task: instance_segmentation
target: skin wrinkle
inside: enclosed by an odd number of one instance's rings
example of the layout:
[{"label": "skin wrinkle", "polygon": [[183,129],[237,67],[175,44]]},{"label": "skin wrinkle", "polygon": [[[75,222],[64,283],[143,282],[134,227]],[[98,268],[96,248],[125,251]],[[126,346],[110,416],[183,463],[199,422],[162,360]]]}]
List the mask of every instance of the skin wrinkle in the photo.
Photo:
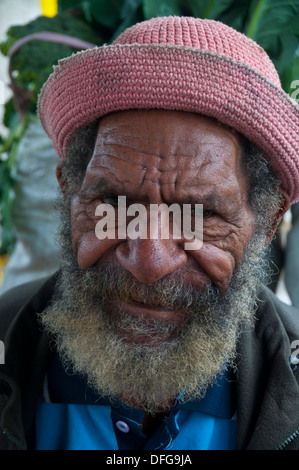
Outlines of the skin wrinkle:
[{"label": "skin wrinkle", "polygon": [[[172,399],[184,388],[187,399],[201,396],[223,366],[233,358],[238,327],[243,320],[250,323],[254,312],[255,287],[259,282],[259,277],[254,270],[260,265],[260,254],[265,243],[265,236],[254,237],[257,217],[249,204],[249,180],[244,168],[241,140],[238,134],[218,125],[215,120],[190,113],[163,111],[129,112],[113,113],[101,120],[94,150],[81,185],[81,195],[75,192],[70,196],[72,251],[65,240],[66,262],[61,279],[61,299],[57,299],[44,316],[44,324],[55,334],[63,356],[85,374],[98,392],[120,397],[125,403],[153,413],[162,409],[167,410]],[[204,220],[204,243],[200,250],[188,252],[183,249],[183,240],[98,240],[93,232],[97,219],[94,215],[95,206],[112,190],[115,195],[126,195],[129,202],[156,203],[186,203],[190,200],[212,206],[219,211]],[[142,136],[130,145],[119,145],[128,134]],[[114,149],[108,156],[100,140],[103,136],[109,140],[109,147]],[[143,150],[137,142],[148,145],[147,162],[145,166]],[[98,185],[101,177],[107,180],[105,191]],[[147,178],[154,167],[159,178]],[[183,157],[175,156],[178,146],[182,147]],[[188,169],[181,170],[181,161],[188,164]],[[166,142],[171,143],[166,154],[164,147]],[[151,311],[148,305],[157,305],[157,310]],[[170,163],[173,171],[163,171]],[[161,312],[162,305],[169,310]],[[171,183],[174,174],[176,185]]]},{"label": "skin wrinkle", "polygon": [[[245,315],[246,295],[241,295],[249,279],[257,281],[257,273],[249,275],[251,266],[239,288],[236,287],[235,298],[237,302],[229,316],[230,321],[226,320],[218,310],[214,320],[210,326],[198,317],[199,325],[194,324],[184,332],[183,341],[164,341],[163,346],[154,345],[158,335],[173,331],[169,325],[152,326],[143,324],[136,317],[136,322],[124,311],[120,311],[124,335],[122,339],[111,336],[111,329],[117,328],[114,324],[114,316],[109,315],[109,325],[104,323],[97,334],[97,327],[101,325],[103,312],[99,314],[104,292],[100,287],[106,274],[118,271],[117,265],[99,264],[100,272],[90,272],[88,277],[80,279],[79,285],[77,277],[78,273],[69,250],[69,242],[65,240],[63,260],[66,260],[61,279],[61,290],[64,294],[63,299],[58,298],[42,315],[42,321],[45,327],[50,329],[57,337],[57,345],[67,368],[71,357],[72,366],[81,373],[87,374],[90,384],[101,395],[118,394],[125,403],[154,414],[162,408],[167,411],[171,402],[161,395],[161,390],[185,390],[184,400],[203,397],[207,385],[214,381],[215,375],[229,358],[235,341],[234,326],[234,312]],[[130,338],[133,330],[136,335],[144,335],[146,330],[154,342],[153,347],[145,347],[138,345],[128,349],[122,342],[128,333]],[[112,292],[129,292],[128,288],[132,286],[132,280],[128,279],[128,286],[119,290],[116,285],[111,284]],[[194,300],[193,304],[198,308],[203,299],[196,300],[194,291],[190,297]],[[177,285],[173,283],[173,292],[169,292],[169,300],[175,296]],[[161,295],[167,292],[167,287],[161,285]],[[99,293],[95,298],[92,294],[92,289],[98,289]],[[257,256],[257,245],[252,252]],[[127,394],[119,390],[122,385]],[[215,319],[220,320],[217,328]],[[219,305],[225,306],[222,300]],[[105,353],[105,343],[108,349]],[[133,395],[127,393],[131,390]]]},{"label": "skin wrinkle", "polygon": [[[139,155],[142,155],[146,157],[151,156],[152,158],[152,153],[148,152],[145,150],[137,149],[137,147],[118,143],[113,143],[109,144],[108,145],[106,141],[104,145],[102,142],[98,149],[97,147],[97,151],[103,152],[104,151],[107,156],[120,158],[113,153],[113,148],[110,152],[108,151],[107,151],[106,147],[110,145],[111,146],[119,152],[121,150],[128,150],[131,152],[138,152]],[[173,152],[171,155],[172,157],[183,158],[194,158],[192,157],[182,156],[181,153],[177,153]],[[163,155],[163,153],[158,153],[160,154],[156,157],[159,159],[163,160],[169,158],[169,155]],[[165,143],[165,141],[162,142]],[[167,169],[164,170],[167,171]]]},{"label": "skin wrinkle", "polygon": [[[99,137],[99,141],[95,145],[95,149],[98,150],[98,145],[102,145],[104,139],[100,139],[101,136],[105,138],[105,143],[114,145],[116,141],[109,142],[109,138],[117,138],[120,130],[123,138],[128,138],[130,141],[130,146],[135,150],[133,139],[134,141],[138,140],[146,142],[147,138],[134,133],[130,129],[131,125],[127,126],[131,131],[126,135],[122,130],[123,126],[121,123],[111,130],[103,132],[99,128],[97,135]],[[173,144],[172,138],[166,138],[168,137],[159,138],[153,134],[149,136],[153,142],[162,143],[166,143]],[[197,141],[196,139],[192,140],[193,139],[188,139],[180,138],[180,142],[184,143],[188,142],[189,143],[196,143]],[[132,125],[139,124],[133,121],[132,121]],[[208,145],[206,142],[201,145]],[[126,145],[119,143],[118,141],[118,145]],[[228,136],[230,135],[228,132]]]},{"label": "skin wrinkle", "polygon": [[[176,198],[179,202],[186,203],[200,203],[203,198],[209,205],[208,198],[216,200],[215,195],[217,194],[218,188],[213,190],[211,194],[203,197],[195,196],[193,200],[189,195],[187,198],[180,197],[176,194]],[[120,182],[114,174],[112,178],[117,179],[117,182],[123,186],[117,190],[117,186],[110,183],[106,183],[106,191],[107,193],[116,191],[120,194],[126,191],[126,184],[129,185],[131,181]],[[101,183],[89,184],[88,188],[82,187],[80,193],[80,195],[86,194],[88,197],[88,192],[93,193],[101,190],[102,180],[104,183],[104,179],[101,179]],[[227,190],[226,198],[231,197],[231,203],[236,201],[235,187],[232,190],[232,195],[230,196]],[[90,172],[90,180],[91,182],[94,174],[95,181],[97,181],[97,172]],[[193,184],[190,184],[187,189],[188,193],[190,189],[197,190],[197,185]],[[157,183],[156,179],[145,178],[147,182],[152,183],[150,182]],[[163,185],[173,184],[163,180]],[[226,181],[229,182],[228,178],[222,186],[225,187]],[[98,166],[97,169],[100,170],[102,166]],[[180,188],[183,193],[184,188]],[[221,204],[221,199],[219,196],[219,201]],[[177,171],[176,173],[176,178],[178,178]],[[109,172],[106,177],[110,176]],[[241,203],[241,195],[240,197],[240,205]],[[166,203],[169,200],[165,199]],[[156,169],[158,175],[160,174]]]},{"label": "skin wrinkle", "polygon": [[[211,132],[211,121],[208,119],[196,118],[201,126],[200,131],[204,138],[196,148],[194,135],[192,125],[194,126],[190,115],[182,114],[187,118],[188,126],[187,135],[190,136],[192,152],[196,155],[193,159],[188,157],[187,163],[189,167],[180,172],[181,164],[180,166],[181,157],[177,158],[173,155],[178,147],[182,146],[179,136],[184,135],[185,149],[185,155],[188,155],[188,148],[186,136],[186,127],[173,133],[170,125],[164,126],[161,120],[162,130],[166,136],[166,140],[173,142],[168,151],[168,156],[162,159],[160,149],[156,147],[156,141],[152,144],[152,132],[147,129],[151,128],[147,125],[140,133],[145,132],[144,142],[152,146],[153,150],[146,152],[152,157],[147,162],[147,170],[146,175],[140,166],[144,164],[143,147],[140,152],[136,152],[136,142],[132,145],[123,147],[119,145],[122,138],[122,121],[117,132],[113,125],[116,145],[111,159],[111,151],[107,156],[105,145],[105,141],[95,145],[95,150],[87,169],[87,176],[83,182],[82,189],[84,192],[85,187],[94,184],[93,181],[97,177],[98,173],[105,175],[105,179],[110,177],[105,172],[107,167],[111,168],[111,163],[116,171],[112,171],[113,176],[116,181],[121,181],[125,193],[130,199],[130,192],[127,188],[131,185],[132,177],[129,178],[131,172],[130,168],[131,164],[135,164],[136,170],[140,170],[134,178],[133,192],[138,195],[137,201],[144,203],[149,201],[152,203],[159,203],[163,202],[170,203],[178,201],[184,197],[184,191],[190,194],[190,185],[186,175],[193,174],[192,192],[196,194],[198,203],[202,202],[198,192],[196,193],[197,180],[203,188],[211,186],[215,188],[215,178],[213,169],[210,170],[217,162],[218,176],[217,194],[214,194],[214,198],[223,201],[226,198],[231,200],[235,204],[230,204],[226,201],[226,207],[221,216],[226,218],[221,222],[226,228],[221,232],[225,234],[226,241],[221,240],[221,235],[214,230],[212,225],[205,240],[209,238],[209,243],[214,244],[214,255],[212,259],[210,253],[207,259],[209,262],[203,263],[205,272],[212,262],[214,266],[209,268],[209,273],[213,273],[215,279],[211,280],[223,289],[232,272],[234,267],[239,264],[241,256],[232,255],[232,249],[231,245],[233,240],[231,234],[235,229],[244,230],[248,223],[243,219],[243,224],[240,223],[231,207],[236,207],[235,212],[239,213],[244,209],[240,203],[236,204],[236,199],[238,201],[240,181],[244,180],[244,175],[239,176],[239,170],[235,178],[230,178],[232,163],[230,161],[232,151],[238,156],[239,152],[237,137],[234,133],[229,134],[229,130],[217,126],[215,136]],[[74,237],[74,246],[75,252],[78,252],[78,258],[82,268],[90,267],[90,262],[86,263],[88,258],[87,253],[93,251],[87,249],[88,244],[92,243],[94,252],[101,253],[100,244],[91,233],[87,235],[89,243],[75,239],[80,237]],[[176,187],[179,195],[172,195],[172,191],[173,185],[169,184],[169,177],[164,170],[168,164],[174,167],[177,181]],[[72,220],[80,223],[81,217],[84,223],[93,221],[86,213],[86,220],[84,222],[84,212],[78,209],[73,212],[73,216]],[[228,162],[224,159],[225,164],[218,166],[219,154],[225,150]],[[109,135],[109,148],[113,147],[113,145],[111,133],[104,132],[100,132],[100,136],[105,136]],[[188,253],[187,258],[194,257],[198,262],[202,263],[202,257],[197,254]],[[120,254],[124,247],[116,242],[115,249]],[[157,264],[163,264],[163,258],[161,251],[157,258]],[[137,123],[133,118],[131,128],[140,125],[140,119]],[[232,165],[239,169],[239,162],[237,161]],[[140,250],[134,252],[134,256],[140,256]],[[159,140],[163,148],[165,145],[164,140]],[[87,238],[86,229],[84,226],[85,234],[82,239]],[[194,167],[198,169],[194,178]],[[121,147],[122,152],[121,155],[117,153]],[[125,258],[121,255],[122,263],[126,257],[126,253]],[[218,196],[219,191],[222,193],[222,197]],[[174,252],[179,254],[178,247]],[[186,157],[182,157],[185,163],[186,165]],[[103,124],[104,119],[100,124],[100,129]],[[142,184],[140,184],[140,177],[142,177]],[[92,256],[93,262],[97,260]],[[241,237],[243,241],[247,237]],[[203,179],[205,184],[200,183]],[[235,222],[238,227],[234,228]],[[163,168],[163,172],[161,175],[161,168]],[[108,130],[110,126],[105,126]],[[157,151],[158,155],[153,154]],[[223,202],[220,205],[225,206]],[[197,156],[199,151],[200,157]],[[127,124],[127,128],[131,127]],[[220,136],[222,140],[218,140]],[[224,145],[228,145],[227,149]],[[228,275],[225,271],[229,271]],[[207,274],[207,278],[211,274]]]},{"label": "skin wrinkle", "polygon": [[[171,165],[171,161],[169,162],[169,157],[164,157],[158,156],[156,158],[156,162],[153,163],[152,168],[150,168],[143,163],[138,162],[136,163],[132,162],[128,162],[126,159],[121,157],[105,151],[105,157],[112,158],[125,162],[129,165],[140,167],[143,171],[154,170],[159,171],[165,173],[169,173],[173,171],[181,171],[186,172],[190,171],[194,172],[194,170],[200,171],[202,167],[202,163],[200,166],[194,166],[186,169],[186,163],[180,167],[176,165],[175,169],[169,168],[169,165]],[[104,157],[102,159],[101,165],[93,164],[89,167],[95,169],[95,172],[99,168],[104,168],[109,169],[109,160],[107,161],[108,165],[106,167]],[[157,163],[161,160],[165,160],[168,159],[168,160],[165,164],[163,169],[157,167]],[[170,155],[177,158],[176,163],[179,158],[192,160],[195,157],[183,157],[176,155]],[[147,156],[154,156],[148,152]],[[210,162],[205,163],[208,165]]]},{"label": "skin wrinkle", "polygon": [[[118,150],[117,151],[117,158],[120,158],[120,150],[129,150],[130,153],[135,152],[140,156],[145,155],[145,157],[149,156],[153,157],[153,154],[147,150],[147,145],[145,145],[146,150],[142,149],[143,148],[137,146],[132,142],[133,136],[130,136],[130,143],[126,144],[116,141],[108,143],[102,139],[95,147],[95,153],[105,153],[111,157],[115,156],[114,149]],[[194,152],[192,152],[190,156],[188,155],[184,155],[185,149],[180,140],[177,144],[172,151],[171,144],[173,145],[173,140],[162,139],[164,140],[157,140],[158,143],[163,144],[163,147],[167,142],[167,155],[160,150],[158,156],[162,161],[170,157],[175,157],[185,159],[194,159]],[[208,150],[213,143],[214,143],[214,139],[208,140],[207,138],[207,142],[199,144],[199,143],[195,141],[189,140],[184,141],[184,144],[188,143],[189,147],[193,143],[198,145],[195,145],[195,150],[199,148],[200,151],[204,151],[206,147]],[[212,156],[212,153],[207,152],[207,159]],[[152,143],[155,142],[155,139],[151,137],[150,139]],[[220,148],[218,153],[222,155],[222,149]],[[172,162],[167,161],[167,166]],[[147,140],[145,137],[143,140],[146,142]],[[98,140],[101,134],[98,134]],[[110,149],[107,152],[107,146]],[[157,164],[157,161],[153,163]],[[124,137],[122,134],[122,138]]]},{"label": "skin wrinkle", "polygon": [[[117,127],[113,127],[113,132],[106,132],[102,133],[99,129],[98,136],[103,136],[106,138],[104,139],[97,138],[97,142],[95,147],[96,151],[102,151],[105,144],[111,145],[111,142],[107,142],[107,135],[109,138],[113,134],[114,138],[115,139],[111,141],[113,146],[122,146],[126,149],[127,145],[121,142],[121,144],[118,139],[118,135],[114,136],[115,132],[121,132],[122,139],[127,138],[129,139],[130,151],[136,151],[136,146],[134,145],[134,141],[139,140],[144,140],[146,143],[146,139],[139,135],[136,135],[133,130],[127,134],[123,133],[122,128],[127,126],[121,124]],[[190,138],[187,140],[184,139],[184,134],[180,132],[179,138],[179,142],[174,143],[172,136],[168,139],[166,134],[162,139],[158,139],[155,135],[150,134],[151,141],[160,143],[167,144],[167,152],[170,153],[173,145],[174,148],[182,146],[183,151],[185,151],[185,145],[182,145],[181,143],[185,144],[187,141],[189,145],[194,142],[198,147],[198,141],[194,139]],[[236,133],[234,130],[228,128],[220,123],[217,123],[216,126],[221,128],[223,136],[224,134],[230,140],[238,135]],[[212,136],[206,138],[206,142],[201,143],[201,148],[210,147],[213,143],[214,137]],[[150,155],[147,151],[141,150],[139,147],[138,152],[143,154],[143,151],[146,155]],[[180,154],[174,150],[172,152],[172,156],[177,156]],[[138,121],[132,121],[133,126],[138,125]],[[220,156],[223,150],[220,147]],[[163,154],[158,154],[163,158]],[[205,128],[204,123],[203,123],[202,127]],[[193,152],[191,158],[193,158],[194,156]]]},{"label": "skin wrinkle", "polygon": [[[98,201],[93,203],[89,203],[87,206],[87,212],[84,205],[84,207],[76,210],[76,215],[73,214],[73,226],[75,222],[79,223],[82,217],[84,224],[85,222],[85,227],[86,233],[91,232],[90,234],[93,239],[94,235],[94,225],[95,227],[94,218],[95,208]],[[221,228],[218,236],[216,232],[209,233],[206,228],[204,231],[204,241],[208,241],[210,237],[213,242],[219,246],[221,246]],[[235,228],[229,227],[229,232],[225,235],[228,237],[233,237],[231,236],[237,237],[237,235],[233,232],[238,229],[237,225]],[[75,245],[75,250],[78,250],[80,246],[80,243],[77,248]],[[89,229],[89,222],[91,227],[89,231]],[[231,245],[231,242],[227,243]],[[224,246],[221,247],[224,249]],[[217,238],[219,235],[219,239]]]}]

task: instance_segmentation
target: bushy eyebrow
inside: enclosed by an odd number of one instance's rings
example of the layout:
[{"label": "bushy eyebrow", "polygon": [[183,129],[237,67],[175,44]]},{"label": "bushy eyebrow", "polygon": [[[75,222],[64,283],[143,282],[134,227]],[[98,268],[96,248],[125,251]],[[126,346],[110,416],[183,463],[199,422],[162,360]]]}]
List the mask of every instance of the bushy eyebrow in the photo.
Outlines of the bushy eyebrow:
[{"label": "bushy eyebrow", "polygon": [[[101,177],[94,183],[85,188],[81,189],[79,193],[79,199],[84,202],[96,196],[101,197],[108,195],[112,196],[113,195],[117,196],[122,195],[127,196],[120,189],[117,185],[103,177]],[[210,194],[202,197],[198,197],[190,195],[180,198],[179,198],[174,201],[167,201],[170,205],[173,203],[185,204],[189,204],[193,205],[201,203],[210,207],[210,208],[215,210],[217,205],[217,201],[214,194]],[[132,197],[132,195],[129,196]]]},{"label": "bushy eyebrow", "polygon": [[215,198],[215,194],[214,193],[210,193],[208,194],[204,194],[196,196],[192,195],[187,195],[180,198],[179,197],[179,202],[182,204],[189,204],[193,205],[201,203],[202,204],[208,205],[212,208],[213,207],[215,208],[217,205],[217,198]]},{"label": "bushy eyebrow", "polygon": [[102,177],[97,179],[96,183],[91,184],[87,187],[80,190],[78,195],[80,200],[87,200],[91,197],[97,195],[109,194],[113,194],[117,195],[119,193],[119,189],[116,185],[109,181],[105,178]]},{"label": "bushy eyebrow", "polygon": [[[213,192],[209,192],[205,194],[193,195],[195,194],[186,194],[176,198],[176,200],[168,201],[163,201],[170,205],[173,203],[184,204],[191,204],[193,207],[196,204],[202,204],[204,208],[206,208],[220,214],[230,213],[231,217],[238,218],[241,201],[236,205],[235,197],[233,198],[227,195],[227,198],[220,197],[216,188]],[[132,194],[126,194],[122,185],[118,185],[116,181],[110,181],[105,177],[100,177],[96,178],[96,182],[89,185],[88,187],[81,189],[78,195],[79,199],[83,203],[88,203],[93,197],[100,198],[106,196],[126,196],[133,201]]]},{"label": "bushy eyebrow", "polygon": [[194,195],[182,197],[179,202],[182,204],[191,204],[192,206],[196,204],[202,204],[204,209],[208,209],[223,216],[229,215],[231,220],[235,220],[237,221],[240,217],[240,209],[242,208],[243,204],[242,198],[236,198],[236,195],[226,195],[226,197],[219,195],[216,188],[212,193],[200,194],[197,196]]}]

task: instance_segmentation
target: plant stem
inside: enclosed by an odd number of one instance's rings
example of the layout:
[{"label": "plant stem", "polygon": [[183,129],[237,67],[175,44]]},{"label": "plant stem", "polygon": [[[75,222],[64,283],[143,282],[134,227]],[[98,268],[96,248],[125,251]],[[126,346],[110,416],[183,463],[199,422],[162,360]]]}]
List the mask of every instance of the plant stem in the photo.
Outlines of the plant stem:
[{"label": "plant stem", "polygon": [[265,0],[258,0],[257,4],[255,8],[248,26],[245,33],[248,37],[253,39],[256,31],[259,20],[260,17],[263,9]]}]

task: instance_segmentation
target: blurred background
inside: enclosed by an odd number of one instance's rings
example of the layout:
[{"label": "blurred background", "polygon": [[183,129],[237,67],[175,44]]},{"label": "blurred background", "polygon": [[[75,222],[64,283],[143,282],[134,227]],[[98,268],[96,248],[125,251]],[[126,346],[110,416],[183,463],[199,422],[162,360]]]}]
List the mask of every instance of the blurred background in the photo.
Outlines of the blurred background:
[{"label": "blurred background", "polygon": [[[27,0],[0,0],[0,231],[0,293],[24,282],[49,275],[59,267],[59,257],[56,233],[58,222],[53,206],[58,190],[55,174],[57,157],[36,116],[37,98],[41,87],[60,58],[70,55],[78,50],[74,40],[78,38],[97,45],[108,44],[127,27],[139,21],[157,16],[180,15],[192,16],[219,20],[244,33],[259,43],[267,52],[277,68],[284,90],[299,101],[299,93],[295,93],[299,85],[299,0],[108,0]],[[299,209],[297,203],[285,216],[269,254],[269,265],[273,273],[269,286],[285,302],[299,307]],[[64,34],[65,40],[56,34]]]}]

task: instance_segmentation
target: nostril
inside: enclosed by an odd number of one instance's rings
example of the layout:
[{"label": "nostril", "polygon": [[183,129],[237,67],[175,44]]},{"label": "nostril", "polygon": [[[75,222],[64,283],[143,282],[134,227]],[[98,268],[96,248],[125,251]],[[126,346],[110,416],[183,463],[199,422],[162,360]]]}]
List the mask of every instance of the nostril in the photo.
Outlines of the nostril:
[{"label": "nostril", "polygon": [[116,249],[116,257],[121,266],[133,274],[135,278],[144,283],[151,284],[167,275],[180,269],[187,261],[187,256],[183,249],[172,240],[151,240],[140,239],[136,240],[131,240],[126,243],[119,244]]}]

